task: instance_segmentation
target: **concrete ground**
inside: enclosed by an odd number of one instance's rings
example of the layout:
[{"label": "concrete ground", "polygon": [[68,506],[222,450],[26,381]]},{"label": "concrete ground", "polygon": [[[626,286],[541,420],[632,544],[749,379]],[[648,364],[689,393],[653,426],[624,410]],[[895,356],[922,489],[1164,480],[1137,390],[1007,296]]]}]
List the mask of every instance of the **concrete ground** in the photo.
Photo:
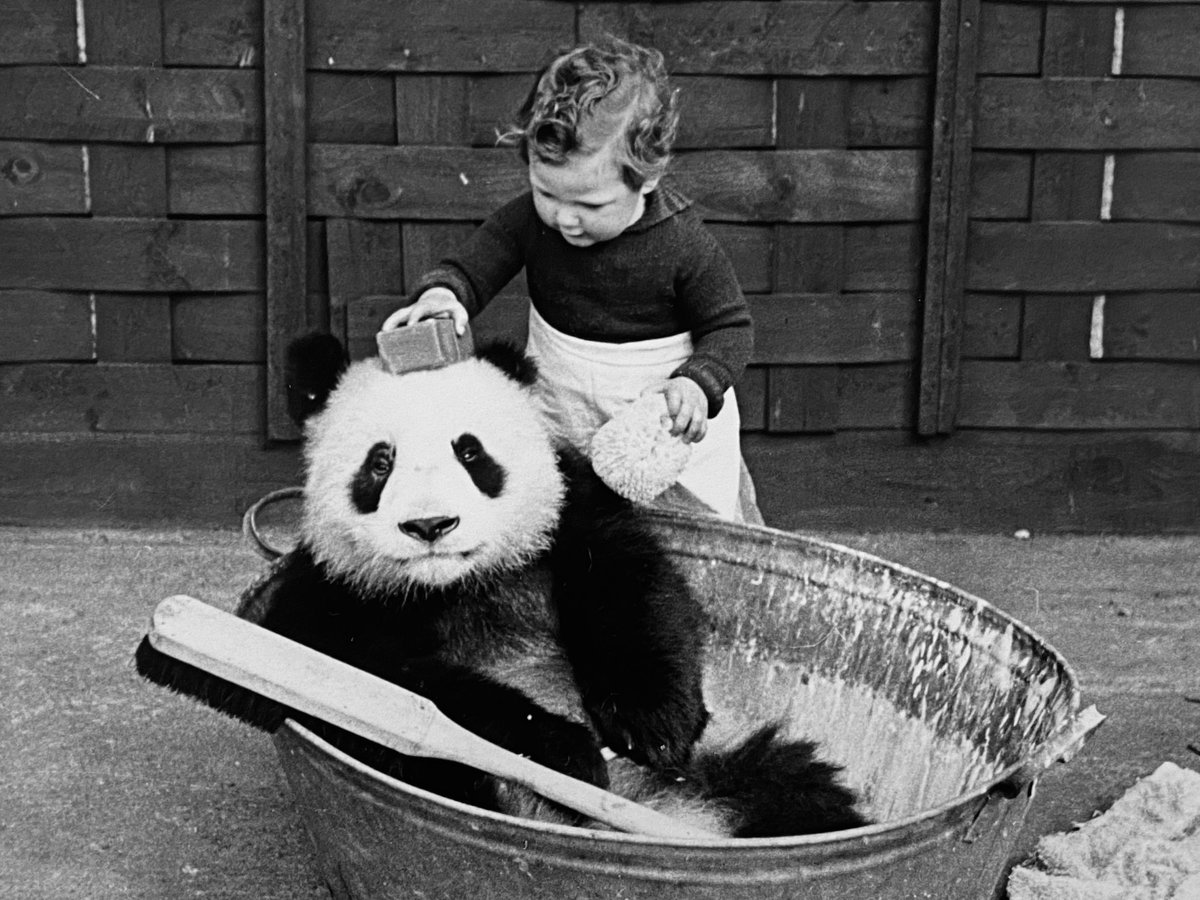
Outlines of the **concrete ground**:
[{"label": "concrete ground", "polygon": [[[18,900],[226,898],[266,900],[325,897],[267,737],[141,681],[132,670],[130,656],[158,599],[182,591],[226,607],[266,565],[235,532],[94,531],[0,528],[0,898]],[[1136,780],[1167,760],[1200,770],[1200,536],[1163,538],[1003,536],[935,534],[840,534],[821,536],[891,559],[976,593],[1015,615],[1060,649],[1077,670],[1088,703],[1096,703],[1110,718],[1073,762],[1055,767],[1042,779],[1036,804],[1013,856],[1026,856],[1040,835],[1065,829],[1105,809]]]}]

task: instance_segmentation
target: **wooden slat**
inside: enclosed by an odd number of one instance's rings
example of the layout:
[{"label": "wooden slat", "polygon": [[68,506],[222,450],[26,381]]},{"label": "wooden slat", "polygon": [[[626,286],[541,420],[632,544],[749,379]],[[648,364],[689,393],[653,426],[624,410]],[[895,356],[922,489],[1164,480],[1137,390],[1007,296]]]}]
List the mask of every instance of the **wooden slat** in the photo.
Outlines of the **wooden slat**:
[{"label": "wooden slat", "polygon": [[312,72],[307,75],[307,108],[308,138],[310,142],[366,143],[393,143],[397,134],[393,92],[393,79],[387,76],[358,73]]},{"label": "wooden slat", "polygon": [[1200,360],[1200,292],[1168,294],[1109,294],[1104,307],[1103,350],[1105,359]]},{"label": "wooden slat", "polygon": [[839,371],[837,366],[793,366],[774,365],[767,370],[767,430],[774,433],[830,433],[837,430],[839,422]]},{"label": "wooden slat", "polygon": [[167,151],[169,212],[178,215],[262,216],[265,208],[265,184],[263,152],[258,145],[240,144],[225,146],[202,145],[170,147]]},{"label": "wooden slat", "polygon": [[305,0],[264,0],[263,107],[266,125],[264,143],[267,336],[266,397],[266,438],[274,440],[296,439],[300,433],[288,413],[286,370],[286,349],[292,338],[308,329],[307,301],[307,164],[305,47],[307,38]]},{"label": "wooden slat", "polygon": [[749,366],[736,386],[736,393],[741,423],[742,433],[765,431],[766,427],[767,409],[767,381],[770,368],[763,366]]},{"label": "wooden slat", "polygon": [[970,217],[978,219],[1022,219],[1028,217],[1030,210],[1030,187],[1032,179],[1032,160],[1029,154],[991,153],[984,151],[972,151],[970,195]]},{"label": "wooden slat", "polygon": [[88,147],[90,195],[92,212],[99,216],[163,217],[168,213],[168,201],[166,147],[157,146],[97,143]]},{"label": "wooden slat", "polygon": [[964,299],[962,345],[962,358],[1016,358],[1020,350],[1022,302],[1021,295],[1007,294],[985,294],[966,292]]},{"label": "wooden slat", "polygon": [[816,224],[812,225],[784,224],[775,227],[776,251],[773,262],[772,285],[777,292],[803,292],[836,293],[843,288],[846,265],[844,227],[839,225]]},{"label": "wooden slat", "polygon": [[774,252],[773,227],[768,225],[732,223],[712,223],[708,227],[729,257],[744,292],[762,293],[770,291],[773,285],[772,272]]},{"label": "wooden slat", "polygon": [[762,364],[880,363],[915,359],[919,338],[919,313],[916,298],[904,293],[880,293],[876,294],[796,294],[752,295],[749,300],[756,331],[754,362]]},{"label": "wooden slat", "polygon": [[[395,118],[396,126],[395,142],[403,145],[454,144],[472,143],[469,122],[474,93],[467,77],[459,75],[440,75],[406,74],[394,77]],[[486,145],[495,142],[493,135],[480,142]]]},{"label": "wooden slat", "polygon": [[971,224],[968,286],[973,290],[994,291],[1085,292],[1191,289],[1200,281],[1200,226],[1142,223],[1033,223],[975,222]]},{"label": "wooden slat", "polygon": [[490,0],[485,4],[456,0],[325,0],[311,4],[308,64],[312,68],[424,72],[448,71],[467,72],[535,71],[549,61],[555,52],[574,44],[574,11],[571,5],[549,0]]},{"label": "wooden slat", "polygon": [[1045,3],[1040,0],[1028,3],[994,2],[989,1],[981,4],[980,27],[981,38],[978,49],[977,69],[980,74],[1011,75],[1036,75],[1040,73],[1040,50]]},{"label": "wooden slat", "polygon": [[261,290],[263,282],[263,235],[260,221],[214,221],[111,218],[0,218],[0,254],[6,262],[0,268],[0,288],[99,291],[234,291]]},{"label": "wooden slat", "polygon": [[830,148],[843,149],[848,146],[848,82],[844,79],[816,78],[782,78],[776,80],[776,146],[782,149],[813,148]]},{"label": "wooden slat", "polygon": [[47,364],[0,366],[0,430],[11,433],[118,432],[213,434],[252,434],[262,430],[261,395],[264,383],[262,366],[105,365]]},{"label": "wooden slat", "polygon": [[76,8],[83,17],[82,30],[86,36],[88,65],[135,65],[162,66],[163,25],[161,0],[87,0]]},{"label": "wooden slat", "polygon": [[1127,76],[1159,76],[1200,77],[1200,54],[1196,51],[1200,43],[1200,8],[1194,2],[1159,6],[1134,6],[1124,11],[1122,73]]},{"label": "wooden slat", "polygon": [[773,433],[813,433],[860,429],[907,429],[911,424],[915,411],[913,381],[915,366],[906,362],[880,365],[773,366],[768,369],[767,404],[767,430]]},{"label": "wooden slat", "polygon": [[172,356],[170,299],[165,295],[100,293],[95,295],[96,358],[100,363],[117,362],[130,362],[170,363]]},{"label": "wooden slat", "polygon": [[383,321],[399,303],[384,305],[368,299],[371,295],[388,294],[396,295],[402,293],[403,273],[399,224],[392,222],[378,222],[347,219],[330,219],[326,228],[326,254],[329,278],[331,331],[341,339],[354,359],[376,354],[375,335]]},{"label": "wooden slat", "polygon": [[0,9],[0,65],[14,65],[27,63],[58,64],[70,64],[78,61],[78,50],[76,20],[76,3],[72,0],[41,0],[37,3],[25,2],[5,3]]},{"label": "wooden slat", "polygon": [[701,2],[681,4],[628,3],[584,4],[579,15],[579,32],[584,40],[611,33],[660,49],[665,54],[670,71],[677,73],[766,74],[777,75],[907,75],[928,72],[932,62],[932,5],[925,2],[856,2],[852,9],[835,0]]},{"label": "wooden slat", "polygon": [[1114,219],[1141,219],[1200,222],[1200,153],[1190,152],[1173,153],[1131,153],[1118,155],[1115,162],[1112,202],[1112,215]]},{"label": "wooden slat", "polygon": [[39,66],[0,67],[0,121],[11,123],[4,131],[7,137],[31,140],[117,141],[139,143],[208,142],[236,142],[262,139],[262,109],[259,103],[259,72],[244,70],[164,69],[149,67],[94,66],[50,69]]},{"label": "wooden slat", "polygon": [[0,141],[0,215],[76,214],[89,212],[85,156],[81,146]]},{"label": "wooden slat", "polygon": [[927,239],[922,302],[922,335],[916,430],[922,435],[943,434],[954,430],[957,411],[962,308],[965,277],[966,231],[971,194],[971,157],[980,5],[978,0],[942,0],[939,7],[936,81],[930,159]]},{"label": "wooden slat", "polygon": [[1021,358],[1027,360],[1049,360],[1085,362],[1089,359],[1090,347],[1089,342],[1094,298],[1089,295],[1062,294],[1054,295],[1029,294],[1025,299],[1021,327]]},{"label": "wooden slat", "polygon": [[880,79],[857,78],[846,81],[847,91],[846,111],[847,117],[846,146],[853,148],[905,147],[923,148],[927,146],[929,131],[929,113],[932,93],[930,77],[903,77]]},{"label": "wooden slat", "polygon": [[843,277],[843,290],[854,292],[902,290],[916,290],[919,284],[924,250],[923,229],[915,223],[907,224],[853,225],[844,227],[843,250],[846,261]]},{"label": "wooden slat", "polygon": [[172,356],[177,362],[264,363],[266,356],[266,311],[265,296],[261,293],[235,293],[231,294],[183,294],[173,297],[171,303],[171,338]]},{"label": "wooden slat", "polygon": [[960,423],[963,427],[1039,429],[1200,429],[1200,366],[1152,362],[1079,363],[1065,362],[1000,362],[971,360],[963,363]]},{"label": "wooden slat", "polygon": [[981,78],[980,82],[975,144],[979,148],[1002,149],[1118,150],[1193,149],[1200,147],[1200,129],[1195,129],[1191,114],[1200,104],[1200,81],[1140,78]]},{"label": "wooden slat", "polygon": [[0,291],[0,362],[63,361],[86,361],[95,358],[95,336],[92,321],[92,297],[86,293],[62,293],[38,290]]},{"label": "wooden slat", "polygon": [[1034,155],[1030,217],[1036,221],[1095,221],[1099,219],[1105,161],[1101,153],[1039,152]]},{"label": "wooden slat", "polygon": [[191,66],[262,67],[263,0],[208,0],[200,4],[193,0],[161,0],[165,27],[163,55],[167,66]]}]

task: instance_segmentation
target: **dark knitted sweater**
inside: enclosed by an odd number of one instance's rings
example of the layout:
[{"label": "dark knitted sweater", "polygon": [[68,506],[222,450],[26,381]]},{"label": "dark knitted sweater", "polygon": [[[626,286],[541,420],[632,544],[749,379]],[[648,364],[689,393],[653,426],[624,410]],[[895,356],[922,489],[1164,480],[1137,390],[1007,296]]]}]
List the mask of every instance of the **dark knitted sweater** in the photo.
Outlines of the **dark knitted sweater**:
[{"label": "dark knitted sweater", "polygon": [[530,298],[539,315],[552,327],[570,336],[612,344],[690,333],[694,344],[693,356],[673,373],[696,380],[708,399],[710,417],[720,412],[724,392],[740,378],[752,351],[753,332],[749,310],[729,260],[686,197],[662,183],[648,195],[644,215],[616,238],[584,248],[574,247],[538,218],[530,192],[519,196],[495,212],[463,244],[419,280],[416,293],[437,285],[451,289],[473,317],[524,267]]}]

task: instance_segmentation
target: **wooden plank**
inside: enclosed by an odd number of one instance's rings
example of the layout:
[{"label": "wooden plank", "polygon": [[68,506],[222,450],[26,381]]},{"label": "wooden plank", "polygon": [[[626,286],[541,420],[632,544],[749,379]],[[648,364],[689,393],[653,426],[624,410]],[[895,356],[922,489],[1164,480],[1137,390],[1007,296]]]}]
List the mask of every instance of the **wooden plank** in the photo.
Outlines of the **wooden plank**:
[{"label": "wooden plank", "polygon": [[1103,350],[1105,359],[1200,360],[1200,292],[1165,294],[1108,294],[1104,307]]},{"label": "wooden plank", "polygon": [[685,192],[694,197],[708,219],[730,221],[868,221],[916,219],[923,205],[924,153],[910,150],[783,150],[775,151],[700,151],[678,155],[673,176]]},{"label": "wooden plank", "polygon": [[726,3],[709,1],[683,4],[615,3],[584,4],[579,14],[579,36],[585,40],[611,33],[662,50],[671,72],[752,75],[908,75],[928,72],[932,62],[932,6],[925,2],[857,2],[849,6],[836,0],[816,0]]},{"label": "wooden plank", "polygon": [[922,338],[918,388],[917,431],[921,435],[944,434],[954,430],[957,412],[963,293],[965,277],[966,232],[971,194],[971,158],[980,8],[979,0],[941,0],[938,17],[937,63],[930,158],[927,234],[922,305]]},{"label": "wooden plank", "polygon": [[791,294],[753,295],[748,299],[756,331],[754,362],[761,364],[790,364],[876,363],[913,360],[919,340],[919,312],[916,298],[904,293],[877,293],[873,294]]},{"label": "wooden plank", "polygon": [[176,215],[262,216],[265,208],[265,181],[263,153],[258,145],[240,144],[227,146],[213,145],[179,146],[167,148],[168,181],[167,185],[169,213]]},{"label": "wooden plank", "polygon": [[774,290],[781,292],[803,292],[836,293],[842,289],[847,261],[844,249],[845,229],[839,225],[800,225],[784,224],[775,227],[776,247],[772,281]]},{"label": "wooden plank", "polygon": [[263,245],[262,224],[254,221],[215,221],[111,218],[26,218],[0,220],[0,257],[6,260],[0,268],[0,288],[99,291],[234,291],[261,290],[263,282]]},{"label": "wooden plank", "polygon": [[977,67],[979,74],[992,75],[1040,75],[1040,52],[1045,4],[1041,2],[991,2],[981,3],[980,33],[984,37],[979,41]]},{"label": "wooden plank", "polygon": [[769,374],[768,366],[749,366],[736,386],[736,392],[742,433],[764,431],[767,426],[767,381]]},{"label": "wooden plank", "polygon": [[1168,224],[1099,222],[1091,223],[1048,223],[972,222],[970,230],[969,289],[985,291],[1086,292],[1193,289],[1200,280],[1200,227]]},{"label": "wooden plank", "polygon": [[1178,153],[1131,153],[1118,155],[1115,160],[1112,202],[1112,215],[1114,219],[1140,219],[1200,222],[1200,153],[1182,152]]},{"label": "wooden plank", "polygon": [[0,431],[42,433],[130,432],[208,434],[252,434],[262,430],[261,397],[264,382],[262,366],[194,366],[126,364],[94,365],[33,363],[0,367]]},{"label": "wooden plank", "polygon": [[1103,155],[1095,153],[1038,152],[1034,158],[1030,216],[1034,219],[1048,221],[1099,220],[1105,162]]},{"label": "wooden plank", "polygon": [[1200,428],[1200,367],[1189,364],[1154,362],[1085,363],[1028,361],[1012,362],[964,360],[961,392],[960,421],[962,427],[1040,429],[1108,429],[1143,430]]},{"label": "wooden plank", "polygon": [[[394,77],[395,113],[396,130],[394,142],[405,145],[442,144],[472,144],[469,122],[475,93],[466,77],[459,75],[436,75],[407,74]],[[494,133],[489,140],[485,138],[481,143],[487,145],[495,142]]]},{"label": "wooden plank", "polygon": [[103,141],[145,143],[256,141],[262,137],[262,109],[259,103],[259,73],[252,71],[90,66],[76,69],[17,66],[0,68],[0,121],[13,123],[6,131],[9,137],[31,140]]},{"label": "wooden plank", "polygon": [[266,125],[264,139],[267,344],[265,437],[276,441],[299,438],[299,430],[288,414],[286,367],[286,348],[293,338],[307,329],[307,165],[305,48],[307,39],[305,0],[263,0],[264,37],[262,99]]},{"label": "wooden plank", "polygon": [[393,79],[387,76],[358,73],[312,72],[307,77],[307,111],[308,141],[313,142],[363,143],[393,143],[397,134],[393,92]]},{"label": "wooden plank", "polygon": [[853,148],[906,147],[926,148],[929,136],[930,107],[932,100],[931,79],[927,77],[901,77],[881,79],[856,78],[845,82],[848,93],[846,102],[847,122],[846,146]]},{"label": "wooden plank", "polygon": [[75,214],[88,212],[87,163],[83,148],[79,146],[4,141],[0,141],[0,215],[34,215]]},{"label": "wooden plank", "polygon": [[88,0],[78,7],[83,19],[83,31],[86,36],[88,65],[131,65],[162,66],[163,27],[162,8],[160,0]]},{"label": "wooden plank", "polygon": [[1006,294],[985,294],[966,292],[964,299],[962,353],[963,358],[1002,358],[1015,359],[1020,354],[1022,299],[1020,295]]},{"label": "wooden plank", "polygon": [[0,434],[0,454],[6,462],[0,469],[0,507],[5,522],[39,523],[51,526],[99,524],[140,527],[172,523],[178,526],[236,528],[245,510],[269,491],[300,483],[303,477],[298,444],[264,450],[257,435],[117,435],[93,434],[40,436]]},{"label": "wooden plank", "polygon": [[89,361],[95,358],[95,336],[92,321],[92,297],[85,293],[64,293],[36,290],[0,291],[0,362],[65,361]]},{"label": "wooden plank", "polygon": [[848,109],[849,89],[846,79],[810,78],[782,78],[776,80],[776,146],[782,149],[805,148],[832,148],[843,149],[848,146]]},{"label": "wooden plank", "polygon": [[164,25],[164,60],[167,66],[201,66],[256,67],[262,63],[263,0],[211,0],[199,4],[191,0],[161,0]]},{"label": "wooden plank", "polygon": [[1085,362],[1090,358],[1090,335],[1094,297],[1087,295],[1051,295],[1031,294],[1025,297],[1021,329],[1021,358],[1027,360],[1051,360]]},{"label": "wooden plank", "polygon": [[0,4],[0,65],[37,64],[70,64],[83,61],[79,55],[75,0],[41,0],[37,4],[17,1]]},{"label": "wooden plank", "polygon": [[233,293],[229,294],[180,294],[172,298],[170,306],[171,353],[174,361],[190,363],[204,362],[221,363],[264,363],[266,356],[266,302],[263,293]]},{"label": "wooden plank", "polygon": [[99,216],[161,217],[167,214],[168,200],[166,148],[158,146],[105,144],[97,143],[88,147],[90,193],[92,212]]},{"label": "wooden plank", "polygon": [[330,219],[326,227],[326,250],[329,284],[331,329],[343,342],[354,360],[376,354],[375,336],[384,319],[398,306],[398,301],[382,304],[370,297],[382,294],[398,295],[402,293],[403,273],[399,224],[392,222],[379,222],[348,219]]},{"label": "wooden plank", "polygon": [[960,428],[951,441],[913,441],[906,432],[869,431],[784,439],[774,435],[743,435],[743,451],[754,475],[763,512],[770,525],[820,534],[841,527],[852,531],[937,530],[1009,533],[1022,526],[1038,533],[1081,531],[1131,533],[1195,532],[1200,520],[1195,498],[1200,495],[1200,435],[1184,432],[1080,432],[1070,433],[973,431]]},{"label": "wooden plank", "polygon": [[1193,2],[1160,6],[1133,6],[1124,11],[1122,74],[1126,76],[1153,76],[1200,77],[1200,55],[1196,52],[1200,43],[1200,9]]},{"label": "wooden plank", "polygon": [[774,365],[767,370],[767,430],[773,433],[830,433],[837,430],[839,417],[839,372],[837,366],[814,366]]},{"label": "wooden plank", "polygon": [[764,225],[729,223],[711,223],[708,227],[729,257],[740,284],[744,292],[762,293],[772,290],[772,270],[774,253],[773,226]]},{"label": "wooden plank", "polygon": [[575,43],[575,14],[571,5],[548,0],[492,0],[485,4],[456,0],[325,0],[313,3],[310,11],[308,67],[367,71],[450,72],[482,72],[535,71],[548,62],[556,51]]},{"label": "wooden plank", "polygon": [[1200,134],[1190,116],[1200,103],[1200,81],[1140,78],[985,78],[979,79],[975,147],[993,149],[1114,150],[1189,149],[1200,148]]},{"label": "wooden plank", "polygon": [[923,229],[915,223],[907,224],[851,225],[845,227],[843,237],[844,257],[847,261],[843,274],[843,289],[852,292],[902,290],[916,290],[919,284],[925,244]]},{"label": "wooden plank", "polygon": [[1032,156],[1024,153],[992,153],[984,151],[972,151],[972,171],[969,206],[971,219],[1023,219],[1029,217],[1032,176]]},{"label": "wooden plank", "polygon": [[164,295],[99,293],[95,295],[96,359],[102,363],[114,362],[129,363],[135,362],[168,363],[172,360],[171,311],[169,298]]}]

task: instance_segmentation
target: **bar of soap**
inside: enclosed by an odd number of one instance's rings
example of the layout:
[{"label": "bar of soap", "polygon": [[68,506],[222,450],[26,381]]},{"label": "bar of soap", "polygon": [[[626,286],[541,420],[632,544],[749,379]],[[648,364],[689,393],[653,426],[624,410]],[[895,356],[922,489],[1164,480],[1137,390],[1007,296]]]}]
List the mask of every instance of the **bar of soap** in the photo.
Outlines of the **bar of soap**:
[{"label": "bar of soap", "polygon": [[379,355],[386,369],[394,374],[442,367],[472,357],[474,350],[473,340],[469,326],[461,337],[456,334],[453,320],[446,318],[425,320],[378,333],[376,337]]}]

